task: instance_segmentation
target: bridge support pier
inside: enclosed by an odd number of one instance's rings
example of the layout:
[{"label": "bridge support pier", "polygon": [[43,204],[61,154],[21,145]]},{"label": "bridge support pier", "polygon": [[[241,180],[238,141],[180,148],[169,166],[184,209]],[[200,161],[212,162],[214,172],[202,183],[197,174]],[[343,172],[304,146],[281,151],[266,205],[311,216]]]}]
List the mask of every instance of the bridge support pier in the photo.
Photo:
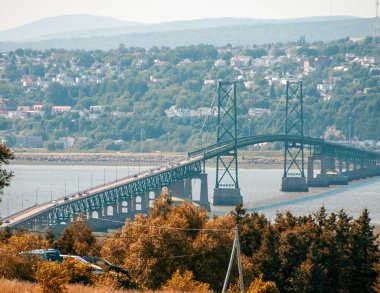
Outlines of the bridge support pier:
[{"label": "bridge support pier", "polygon": [[[328,187],[329,185],[329,180],[326,173],[327,173],[327,162],[325,157],[309,156],[308,159],[308,167],[307,182],[309,187]],[[321,173],[316,175],[316,177],[314,177],[314,161],[316,160],[320,160],[321,168]]]},{"label": "bridge support pier", "polygon": [[243,204],[243,197],[242,197],[240,192],[240,188],[222,188],[218,187],[220,188],[214,188],[213,201],[213,205],[230,206],[235,206],[241,204]]},{"label": "bridge support pier", "polygon": [[199,201],[200,206],[204,208],[208,211],[210,211],[210,203],[208,197],[208,175],[206,174],[200,174],[199,177],[201,181],[200,194],[200,203]]},{"label": "bridge support pier", "polygon": [[192,199],[192,180],[191,178],[188,178],[184,179],[184,193],[183,195],[184,199],[188,199],[191,203]]},{"label": "bridge support pier", "polygon": [[344,176],[341,171],[342,169],[342,162],[343,161],[339,160],[339,172],[336,171],[336,161],[334,157],[328,157],[328,159],[329,165],[328,163],[329,170],[327,171],[330,171],[327,175],[329,182],[330,185],[346,185],[348,184],[348,180],[347,176]]},{"label": "bridge support pier", "polygon": [[[347,176],[342,172],[343,166],[343,161],[339,160],[338,172],[336,169],[336,162],[335,158],[331,157],[327,157],[323,156],[319,157],[314,156],[310,156],[308,162],[308,183],[310,187],[327,187],[330,185],[347,185],[349,180]],[[314,178],[312,172],[315,158],[321,160],[321,173]]]},{"label": "bridge support pier", "polygon": [[282,177],[282,180],[281,191],[290,192],[308,192],[308,185],[305,177]]},{"label": "bridge support pier", "polygon": [[179,198],[184,199],[186,198],[185,191],[184,180],[180,180],[172,183],[168,186],[168,188],[170,191],[172,196],[178,197]]}]

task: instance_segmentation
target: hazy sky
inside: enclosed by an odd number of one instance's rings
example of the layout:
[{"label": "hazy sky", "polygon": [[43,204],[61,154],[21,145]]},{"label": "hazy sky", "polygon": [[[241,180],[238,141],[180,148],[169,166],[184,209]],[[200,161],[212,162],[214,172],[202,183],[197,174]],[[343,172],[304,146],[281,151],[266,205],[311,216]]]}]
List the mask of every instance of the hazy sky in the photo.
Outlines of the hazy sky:
[{"label": "hazy sky", "polygon": [[96,15],[110,16],[125,20],[149,23],[173,20],[224,17],[243,17],[268,19],[279,18],[292,18],[312,16],[343,15],[366,17],[375,17],[375,0],[229,0],[133,0],[19,0],[0,0],[0,31],[27,23],[41,18],[65,14],[80,14],[84,13]]}]

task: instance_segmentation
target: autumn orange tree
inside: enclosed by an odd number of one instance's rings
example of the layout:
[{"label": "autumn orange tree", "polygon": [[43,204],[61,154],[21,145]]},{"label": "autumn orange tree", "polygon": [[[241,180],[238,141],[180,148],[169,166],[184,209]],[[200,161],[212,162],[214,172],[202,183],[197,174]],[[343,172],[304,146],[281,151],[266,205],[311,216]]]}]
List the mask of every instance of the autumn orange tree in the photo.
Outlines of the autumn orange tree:
[{"label": "autumn orange tree", "polygon": [[174,272],[178,269],[184,270],[188,269],[194,254],[199,254],[199,251],[195,252],[192,245],[199,232],[204,227],[207,220],[207,211],[197,208],[186,202],[180,206],[174,207],[170,205],[170,195],[167,191],[163,191],[161,196],[155,203],[150,213],[150,217],[140,214],[133,220],[128,220],[125,225],[122,232],[116,234],[105,241],[101,251],[102,255],[110,260],[127,268],[139,284],[144,287],[155,289],[171,277]]},{"label": "autumn orange tree", "polygon": [[[236,207],[235,211],[224,216],[208,219],[205,211],[186,202],[179,206],[170,206],[170,195],[164,192],[151,210],[151,216],[139,215],[133,220],[128,220],[123,229],[106,240],[100,253],[105,257],[129,270],[143,288],[156,289],[169,280],[177,270],[192,272],[195,281],[210,284],[211,289],[217,291],[221,290],[227,269],[234,237],[234,227],[238,225],[239,239],[241,245],[244,280],[246,284],[256,283],[258,289],[263,284],[269,284],[268,290],[277,290],[281,292],[359,292],[363,287],[369,293],[374,288],[378,274],[375,267],[379,262],[379,251],[367,211],[365,209],[358,219],[353,219],[344,212],[327,214],[324,206],[314,214],[305,216],[294,216],[291,212],[278,213],[272,224],[265,216],[257,213],[249,213],[241,206]],[[230,280],[231,289],[236,288],[238,279],[236,263],[234,263]]]},{"label": "autumn orange tree", "polygon": [[11,279],[30,280],[34,280],[33,271],[33,267],[39,260],[37,257],[26,254],[20,254],[20,252],[41,248],[47,248],[47,242],[43,240],[40,236],[25,232],[18,232],[4,240],[0,242],[0,277]]},{"label": "autumn orange tree", "polygon": [[62,233],[57,240],[53,244],[55,248],[59,249],[62,252],[60,253],[77,255],[84,256],[97,256],[99,253],[99,246],[91,228],[87,225],[85,217],[78,217],[75,221],[66,227]]}]

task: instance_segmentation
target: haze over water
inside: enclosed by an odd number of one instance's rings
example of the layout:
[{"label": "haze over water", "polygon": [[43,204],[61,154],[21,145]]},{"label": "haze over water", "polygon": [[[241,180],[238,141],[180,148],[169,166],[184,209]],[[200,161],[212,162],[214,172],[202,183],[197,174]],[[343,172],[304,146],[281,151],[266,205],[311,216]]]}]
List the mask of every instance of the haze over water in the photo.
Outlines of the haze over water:
[{"label": "haze over water", "polygon": [[[380,224],[380,178],[373,178],[352,182],[349,186],[324,188],[311,188],[309,193],[286,193],[279,190],[282,173],[280,169],[239,169],[239,180],[242,194],[244,198],[244,204],[249,211],[257,210],[266,214],[269,218],[273,219],[277,211],[284,211],[288,210],[296,214],[308,214],[314,212],[323,205],[330,211],[338,211],[343,208],[349,215],[356,217],[365,207],[369,209],[373,224]],[[0,205],[0,216],[5,217],[22,209],[21,199],[23,198],[25,208],[34,204],[36,200],[36,190],[38,203],[51,201],[51,194],[53,199],[65,196],[65,184],[67,194],[78,192],[78,181],[80,191],[93,186],[116,180],[138,172],[139,166],[105,166],[83,165],[58,165],[11,165],[6,168],[14,171],[15,175],[9,188],[5,188]],[[210,202],[215,181],[215,172],[213,168],[207,168]],[[230,211],[234,207],[212,207],[212,213],[220,214]],[[199,199],[199,181],[193,179],[193,199]],[[149,170],[150,166],[141,166],[140,171]]]}]

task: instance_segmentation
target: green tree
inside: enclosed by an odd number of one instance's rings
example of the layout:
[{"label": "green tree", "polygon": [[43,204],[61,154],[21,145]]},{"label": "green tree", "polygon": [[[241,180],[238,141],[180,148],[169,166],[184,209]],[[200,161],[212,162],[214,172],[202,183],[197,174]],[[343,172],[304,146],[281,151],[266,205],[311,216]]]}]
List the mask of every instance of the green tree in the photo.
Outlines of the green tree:
[{"label": "green tree", "polygon": [[60,84],[56,82],[54,82],[49,85],[45,95],[48,102],[52,103],[54,105],[71,105],[72,103],[71,99],[69,98],[68,89]]},{"label": "green tree", "polygon": [[21,72],[15,62],[12,62],[7,65],[6,64],[5,70],[5,74],[10,81],[12,82],[19,81],[21,77]]},{"label": "green tree", "polygon": [[13,173],[12,171],[8,171],[2,168],[3,163],[4,165],[9,164],[10,160],[14,159],[14,155],[13,154],[9,148],[2,144],[0,144],[0,192],[4,187],[9,186]]}]

